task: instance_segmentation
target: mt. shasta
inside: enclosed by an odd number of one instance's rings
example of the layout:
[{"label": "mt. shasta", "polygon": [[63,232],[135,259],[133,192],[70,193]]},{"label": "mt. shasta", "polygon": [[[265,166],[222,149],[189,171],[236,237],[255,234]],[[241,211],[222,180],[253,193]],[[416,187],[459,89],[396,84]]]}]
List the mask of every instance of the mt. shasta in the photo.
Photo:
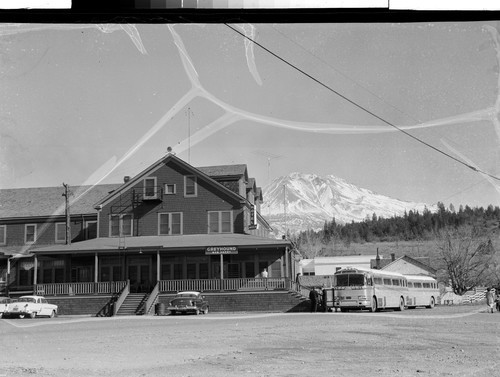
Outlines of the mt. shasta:
[{"label": "mt. shasta", "polygon": [[323,177],[313,174],[294,173],[277,178],[263,189],[264,202],[261,208],[261,213],[272,226],[277,237],[284,235],[287,228],[291,234],[302,231],[322,229],[325,221],[330,221],[334,218],[337,223],[359,222],[372,217],[374,213],[379,217],[389,218],[402,215],[410,210],[422,212],[426,208],[433,212],[435,208],[422,203],[407,202],[374,193],[369,190],[360,188],[348,183],[344,180],[331,175]]}]

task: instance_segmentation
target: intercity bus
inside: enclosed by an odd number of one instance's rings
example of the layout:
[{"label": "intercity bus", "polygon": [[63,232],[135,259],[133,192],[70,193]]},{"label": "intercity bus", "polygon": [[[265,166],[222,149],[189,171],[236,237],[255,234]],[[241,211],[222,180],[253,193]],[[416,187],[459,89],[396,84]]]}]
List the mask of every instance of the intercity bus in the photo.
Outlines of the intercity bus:
[{"label": "intercity bus", "polygon": [[407,280],[408,288],[408,295],[406,299],[406,304],[408,308],[414,308],[418,306],[423,306],[429,308],[434,308],[436,301],[436,299],[439,295],[439,291],[437,281],[433,278],[429,276],[417,275],[405,275]]},{"label": "intercity bus", "polygon": [[372,312],[390,308],[400,311],[405,309],[408,293],[407,278],[402,274],[380,270],[346,267],[334,273],[334,308],[343,311],[358,309],[367,309]]},{"label": "intercity bus", "polygon": [[343,311],[358,309],[367,309],[372,312],[384,309],[394,309],[400,311],[406,307],[411,308],[422,306],[429,308],[434,308],[439,293],[437,282],[433,277],[421,275],[406,275],[380,270],[346,267],[334,273],[334,308]]}]

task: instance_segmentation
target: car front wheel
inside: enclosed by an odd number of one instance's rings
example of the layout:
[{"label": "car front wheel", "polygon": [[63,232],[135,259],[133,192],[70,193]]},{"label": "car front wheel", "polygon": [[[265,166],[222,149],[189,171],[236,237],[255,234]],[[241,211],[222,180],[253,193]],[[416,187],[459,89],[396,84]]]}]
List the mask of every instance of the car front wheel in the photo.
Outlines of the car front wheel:
[{"label": "car front wheel", "polygon": [[53,310],[50,315],[50,318],[54,318],[56,316],[56,312]]},{"label": "car front wheel", "polygon": [[203,310],[203,314],[208,314],[209,310],[209,308],[207,307]]},{"label": "car front wheel", "polygon": [[31,312],[30,314],[30,318],[33,319],[36,317],[37,313],[35,312]]}]

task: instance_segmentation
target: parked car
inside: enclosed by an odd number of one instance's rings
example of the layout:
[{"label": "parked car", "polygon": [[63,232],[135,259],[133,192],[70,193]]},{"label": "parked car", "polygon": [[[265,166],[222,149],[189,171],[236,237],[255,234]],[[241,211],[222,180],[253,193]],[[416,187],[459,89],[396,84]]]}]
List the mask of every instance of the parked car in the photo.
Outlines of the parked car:
[{"label": "parked car", "polygon": [[13,300],[7,297],[0,297],[0,318],[2,318],[5,311],[9,303],[13,302]]},{"label": "parked car", "polygon": [[179,313],[194,313],[198,315],[200,313],[207,314],[209,310],[209,306],[208,302],[200,292],[190,291],[186,291],[184,292],[180,292],[171,300],[167,309],[169,310],[172,315]]},{"label": "parked car", "polygon": [[2,317],[13,317],[24,318],[27,316],[34,318],[38,316],[47,316],[52,318],[57,315],[58,307],[57,305],[51,304],[42,296],[22,296],[17,300],[9,304],[8,305]]}]

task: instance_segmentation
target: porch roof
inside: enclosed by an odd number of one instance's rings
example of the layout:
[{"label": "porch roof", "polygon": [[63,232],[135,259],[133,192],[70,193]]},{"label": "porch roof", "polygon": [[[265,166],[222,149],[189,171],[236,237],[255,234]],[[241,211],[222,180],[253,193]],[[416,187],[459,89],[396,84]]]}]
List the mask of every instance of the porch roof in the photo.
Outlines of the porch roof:
[{"label": "porch roof", "polygon": [[99,238],[73,243],[70,245],[55,245],[33,249],[32,248],[31,253],[38,254],[69,253],[92,252],[98,252],[127,249],[161,249],[165,250],[172,249],[202,249],[213,246],[234,246],[242,248],[270,248],[292,246],[288,240],[265,238],[253,235],[237,234],[202,234],[200,235],[160,236],[149,236],[129,237],[123,238],[120,246],[120,238]]}]

